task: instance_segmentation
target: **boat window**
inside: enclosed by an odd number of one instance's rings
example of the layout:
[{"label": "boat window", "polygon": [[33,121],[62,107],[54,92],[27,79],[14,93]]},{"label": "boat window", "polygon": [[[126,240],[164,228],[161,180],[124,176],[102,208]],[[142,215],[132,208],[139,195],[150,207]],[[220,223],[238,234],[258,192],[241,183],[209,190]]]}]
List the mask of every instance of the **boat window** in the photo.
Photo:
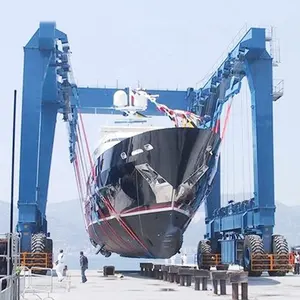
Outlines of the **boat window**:
[{"label": "boat window", "polygon": [[123,160],[127,158],[127,156],[125,152],[122,152],[120,155]]},{"label": "boat window", "polygon": [[143,152],[143,150],[141,149],[137,149],[133,151],[132,151],[131,155],[134,156]]}]

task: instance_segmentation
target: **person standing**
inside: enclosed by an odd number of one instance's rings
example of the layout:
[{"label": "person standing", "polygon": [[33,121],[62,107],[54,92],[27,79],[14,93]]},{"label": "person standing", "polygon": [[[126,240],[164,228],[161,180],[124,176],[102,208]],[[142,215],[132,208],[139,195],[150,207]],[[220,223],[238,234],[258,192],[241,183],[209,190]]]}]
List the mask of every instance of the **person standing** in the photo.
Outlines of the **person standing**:
[{"label": "person standing", "polygon": [[65,262],[63,250],[60,250],[56,263],[56,273],[58,277],[58,281],[61,282],[64,278],[63,274],[63,270],[65,266]]},{"label": "person standing", "polygon": [[88,268],[88,261],[87,257],[83,254],[83,251],[80,251],[80,265],[81,271],[82,283],[85,283],[87,280],[85,273],[85,272]]},{"label": "person standing", "polygon": [[294,273],[298,275],[300,274],[300,256],[298,251],[297,253],[296,251],[294,260],[295,266],[295,268]]}]

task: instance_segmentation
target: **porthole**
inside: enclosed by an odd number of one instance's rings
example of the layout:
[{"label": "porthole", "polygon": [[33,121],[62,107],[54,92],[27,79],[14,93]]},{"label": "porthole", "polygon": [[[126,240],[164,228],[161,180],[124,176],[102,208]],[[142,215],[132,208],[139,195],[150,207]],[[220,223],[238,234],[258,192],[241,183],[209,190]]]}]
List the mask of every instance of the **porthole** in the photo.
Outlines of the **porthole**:
[{"label": "porthole", "polygon": [[152,150],[153,148],[154,147],[150,144],[145,144],[144,147],[145,150],[148,151]]}]

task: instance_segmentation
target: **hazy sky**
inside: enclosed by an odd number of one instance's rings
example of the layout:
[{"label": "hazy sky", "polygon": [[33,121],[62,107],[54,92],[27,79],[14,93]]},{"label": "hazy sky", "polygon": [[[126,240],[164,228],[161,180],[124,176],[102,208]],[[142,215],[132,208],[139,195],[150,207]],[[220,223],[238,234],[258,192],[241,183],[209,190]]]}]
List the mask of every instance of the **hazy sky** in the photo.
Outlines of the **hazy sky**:
[{"label": "hazy sky", "polygon": [[[6,1],[0,4],[0,26],[2,43],[0,48],[1,66],[1,84],[0,153],[0,200],[8,201],[10,196],[10,166],[12,99],[14,88],[18,89],[19,95],[18,99],[20,108],[21,99],[23,63],[23,48],[39,26],[40,21],[56,20],[57,28],[68,34],[72,53],[72,65],[77,83],[82,86],[115,86],[116,80],[123,86],[135,86],[139,80],[145,88],[176,88],[185,89],[204,77],[237,33],[245,24],[267,26],[272,25],[277,28],[277,35],[280,39],[281,64],[276,70],[276,76],[285,80],[285,96],[274,107],[275,161],[276,199],[288,205],[299,204],[299,177],[300,161],[299,157],[298,116],[300,109],[298,90],[299,85],[297,71],[300,67],[299,50],[300,22],[298,1],[249,1],[242,5],[236,1],[162,0],[143,1],[139,0],[81,1],[48,1]],[[77,194],[72,167],[69,163],[67,134],[65,126],[59,117],[55,141],[49,195],[49,202],[63,201],[76,198]],[[95,144],[99,128],[103,122],[104,116],[86,118],[86,126],[91,145]],[[234,168],[228,167],[229,173],[238,165],[243,169],[243,174],[247,173],[246,168],[249,164],[244,160],[243,166],[236,162]],[[237,99],[242,101],[246,99],[247,90]],[[239,151],[226,150],[235,156]],[[238,192],[242,190],[240,177]],[[18,175],[15,195],[17,200]],[[248,178],[246,184],[252,188]],[[19,149],[19,129],[17,147]],[[18,118],[20,118],[20,109],[18,109]],[[233,130],[231,136],[236,135]]]}]

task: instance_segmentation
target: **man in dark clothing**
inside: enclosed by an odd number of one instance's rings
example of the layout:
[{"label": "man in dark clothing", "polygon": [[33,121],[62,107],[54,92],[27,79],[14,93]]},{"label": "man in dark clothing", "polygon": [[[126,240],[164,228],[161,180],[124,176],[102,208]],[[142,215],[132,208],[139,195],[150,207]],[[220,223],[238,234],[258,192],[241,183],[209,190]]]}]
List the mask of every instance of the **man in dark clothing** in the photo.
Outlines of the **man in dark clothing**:
[{"label": "man in dark clothing", "polygon": [[87,280],[85,273],[85,272],[88,268],[88,261],[87,257],[83,254],[83,251],[81,251],[80,254],[80,263],[81,271],[82,283],[85,283]]}]

